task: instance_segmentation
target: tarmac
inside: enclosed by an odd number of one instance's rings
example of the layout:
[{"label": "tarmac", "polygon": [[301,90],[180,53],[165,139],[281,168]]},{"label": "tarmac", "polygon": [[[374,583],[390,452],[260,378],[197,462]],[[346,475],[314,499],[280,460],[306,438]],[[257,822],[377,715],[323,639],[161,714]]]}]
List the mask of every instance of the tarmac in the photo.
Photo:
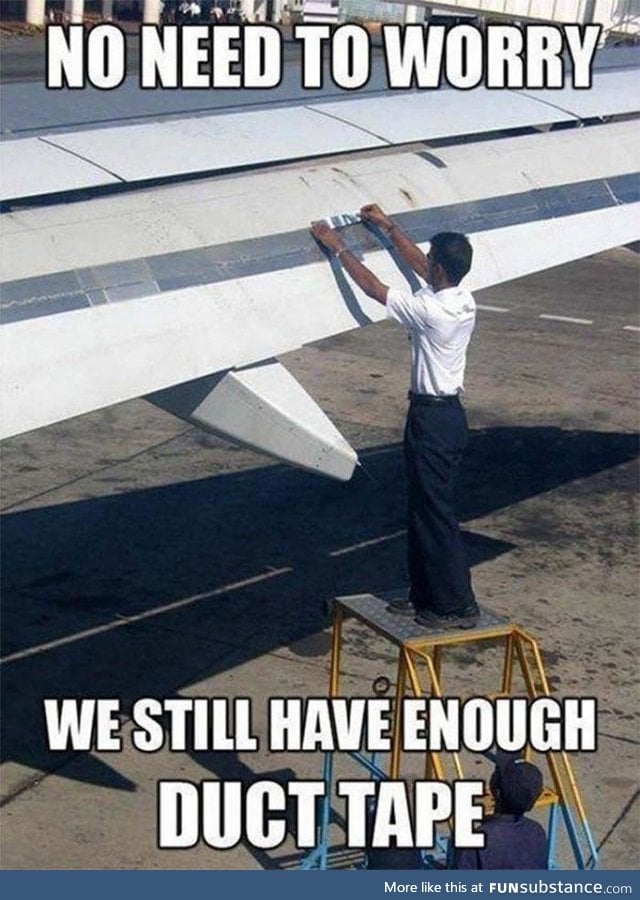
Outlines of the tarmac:
[{"label": "tarmac", "polygon": [[[287,780],[322,777],[322,754],[269,752],[266,741],[269,696],[324,696],[328,691],[330,640],[325,604],[337,595],[393,590],[404,583],[404,479],[401,440],[408,374],[408,346],[403,330],[386,322],[312,346],[282,359],[360,451],[361,467],[350,483],[340,484],[281,465],[187,426],[139,400],[6,441],[3,448],[2,864],[5,869],[278,868],[297,866],[302,856],[290,837],[275,851],[258,850],[243,842],[228,851],[213,850],[201,842],[190,850],[159,850],[156,843],[158,780]],[[479,599],[493,611],[519,624],[539,639],[554,691],[560,696],[596,696],[598,701],[598,751],[573,759],[604,869],[638,866],[638,553],[637,530],[638,377],[637,254],[623,247],[478,294],[480,313],[468,366],[466,403],[472,432],[461,475],[459,507]],[[250,697],[260,750],[253,752],[139,752],[131,744],[130,704],[139,697]],[[119,698],[124,748],[119,752],[51,752],[46,747],[42,700],[48,697]],[[364,626],[347,623],[341,688],[346,695],[371,696],[374,677],[395,678],[396,650]],[[465,696],[489,690],[495,667],[489,651],[455,650],[446,669],[448,691]],[[334,836],[342,866],[352,861],[337,827]],[[478,760],[470,761],[470,776],[485,772]],[[352,765],[340,761],[339,770],[357,776]],[[406,763],[409,779],[421,761]]]}]

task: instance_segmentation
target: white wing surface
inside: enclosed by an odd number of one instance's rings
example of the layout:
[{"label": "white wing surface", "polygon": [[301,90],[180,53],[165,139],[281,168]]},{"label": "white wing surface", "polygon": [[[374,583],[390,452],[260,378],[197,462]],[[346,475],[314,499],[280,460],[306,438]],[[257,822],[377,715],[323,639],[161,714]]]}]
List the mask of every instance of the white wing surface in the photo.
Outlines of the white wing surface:
[{"label": "white wing surface", "polygon": [[[309,222],[378,202],[426,249],[431,234],[445,229],[468,232],[476,251],[469,287],[485,287],[640,238],[638,125],[636,119],[515,136],[496,135],[490,140],[390,149],[386,146],[441,134],[449,122],[449,136],[579,120],[579,114],[558,108],[572,105],[588,118],[631,112],[638,99],[618,98],[610,79],[627,72],[600,75],[598,92],[586,103],[573,92],[554,92],[554,104],[519,93],[503,94],[497,107],[482,93],[443,92],[392,97],[394,115],[384,97],[280,111],[282,124],[302,113],[308,126],[292,143],[279,132],[264,137],[262,157],[250,137],[259,113],[247,113],[53,136],[50,151],[82,159],[120,181],[137,181],[135,189],[113,192],[107,180],[100,196],[73,195],[81,176],[61,168],[57,183],[47,165],[37,185],[10,179],[5,198],[0,341],[2,436],[11,436],[143,394],[183,418],[296,464],[339,478],[349,478],[357,457],[322,412],[273,358],[305,344],[383,318],[384,308],[365,297],[323,253],[308,233]],[[379,233],[355,224],[345,231],[345,240],[386,283],[407,285],[406,274]],[[241,163],[261,169],[175,182],[173,176],[190,175],[176,150],[204,140],[212,154],[197,157],[206,171],[226,165],[218,160],[221,134],[228,145],[235,132]],[[330,159],[262,169],[289,154],[296,159],[328,152]],[[47,196],[52,185],[56,194],[72,193],[56,202],[16,204],[18,197]],[[152,129],[141,137],[138,156],[123,137],[140,134],[134,129]],[[139,182],[167,176],[168,184],[141,187]],[[102,146],[95,136],[118,132]],[[32,145],[32,138],[1,146]],[[155,130],[170,126],[171,140]],[[449,119],[442,118],[444,100],[449,103]]]},{"label": "white wing surface", "polygon": [[[466,92],[450,89],[351,99],[257,111],[195,116],[188,119],[100,128],[6,141],[0,144],[0,166],[5,172],[0,197],[3,202],[123,183],[139,183],[230,170],[364,149],[537,127],[637,112],[640,81],[636,69],[595,73],[591,90],[498,91],[481,88]],[[15,165],[23,153],[28,164]]]}]

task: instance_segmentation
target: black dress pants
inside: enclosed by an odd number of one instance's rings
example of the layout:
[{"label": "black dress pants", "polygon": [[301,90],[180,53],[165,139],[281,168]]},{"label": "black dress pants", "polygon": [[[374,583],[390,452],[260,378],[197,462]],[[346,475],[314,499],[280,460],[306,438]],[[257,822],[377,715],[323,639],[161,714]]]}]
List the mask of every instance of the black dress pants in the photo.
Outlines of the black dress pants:
[{"label": "black dress pants", "polygon": [[405,430],[404,447],[408,481],[408,566],[410,582],[410,598],[417,609],[442,614],[455,613],[475,604],[467,556],[453,509],[453,491],[460,462],[467,440],[468,430],[465,412],[457,397],[437,398],[412,394]]}]

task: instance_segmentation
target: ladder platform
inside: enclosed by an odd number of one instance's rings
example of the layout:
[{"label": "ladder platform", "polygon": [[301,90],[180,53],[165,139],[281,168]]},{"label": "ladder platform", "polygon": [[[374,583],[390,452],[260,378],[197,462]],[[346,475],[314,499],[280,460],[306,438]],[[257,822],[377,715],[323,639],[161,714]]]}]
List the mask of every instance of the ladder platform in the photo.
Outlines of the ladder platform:
[{"label": "ladder platform", "polygon": [[[557,791],[550,787],[544,787],[533,808],[538,809],[547,807],[561,803],[561,799]],[[494,810],[494,797],[490,794],[485,794],[482,799],[482,804],[488,814],[492,814]]]},{"label": "ladder platform", "polygon": [[406,599],[406,591],[387,591],[375,595],[370,593],[345,596],[335,598],[335,605],[342,608],[344,614],[357,618],[398,646],[418,644],[441,643],[458,643],[462,640],[474,640],[480,637],[500,637],[509,634],[514,627],[506,617],[497,614],[486,608],[481,606],[479,620],[473,628],[450,628],[444,627],[428,632],[410,616],[398,615],[388,611],[387,606],[393,600],[399,598]]}]

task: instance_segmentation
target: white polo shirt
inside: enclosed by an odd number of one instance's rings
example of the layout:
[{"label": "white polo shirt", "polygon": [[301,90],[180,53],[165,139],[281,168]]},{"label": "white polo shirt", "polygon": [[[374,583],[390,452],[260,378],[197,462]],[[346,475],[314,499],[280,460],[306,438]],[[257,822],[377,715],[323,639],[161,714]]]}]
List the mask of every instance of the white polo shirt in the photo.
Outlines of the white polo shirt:
[{"label": "white polo shirt", "polygon": [[472,294],[463,287],[457,286],[434,292],[428,286],[411,295],[390,287],[387,293],[387,317],[409,328],[412,345],[412,367],[411,390],[416,393],[436,395],[452,395],[463,391],[467,349],[475,325],[476,305]]}]

